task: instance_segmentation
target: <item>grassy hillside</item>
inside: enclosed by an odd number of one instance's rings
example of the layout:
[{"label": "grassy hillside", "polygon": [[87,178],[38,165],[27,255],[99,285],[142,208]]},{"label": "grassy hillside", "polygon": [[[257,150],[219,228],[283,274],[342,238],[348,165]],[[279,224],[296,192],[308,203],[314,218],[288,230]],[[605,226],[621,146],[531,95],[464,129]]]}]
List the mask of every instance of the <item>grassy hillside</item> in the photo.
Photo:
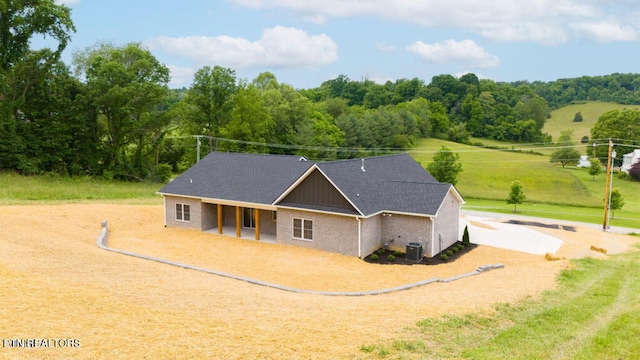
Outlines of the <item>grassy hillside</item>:
[{"label": "grassy hillside", "polygon": [[[591,129],[597,121],[601,114],[609,110],[629,108],[636,109],[640,109],[640,105],[623,105],[614,103],[598,102],[587,102],[583,104],[574,104],[557,109],[551,112],[551,116],[546,123],[543,132],[548,133],[553,137],[554,141],[557,140],[561,132],[565,130],[573,130],[573,139],[578,142],[584,136],[591,137]],[[573,122],[574,117],[577,112],[581,113],[583,117],[583,122]]]},{"label": "grassy hillside", "polygon": [[53,176],[22,176],[12,173],[0,173],[0,204],[13,204],[37,202],[61,202],[94,200],[105,201],[116,201],[126,200],[132,203],[162,203],[161,197],[155,193],[163,186],[159,184],[133,183],[99,180],[87,178],[64,178]]},{"label": "grassy hillside", "polygon": [[[550,163],[548,156],[530,153],[488,149],[433,139],[426,139],[421,141],[411,154],[419,162],[425,166],[432,160],[432,156],[443,145],[460,155],[463,171],[458,177],[457,188],[467,201],[466,207],[506,213],[513,212],[513,206],[506,203],[511,183],[516,180],[521,182],[528,201],[516,208],[520,214],[594,223],[602,223],[605,182],[604,173],[592,179],[587,170],[568,166],[564,169],[558,165]],[[619,180],[614,176],[613,187],[619,189],[625,201],[623,208],[615,212],[611,225],[640,228],[640,183]],[[517,145],[509,146],[503,143],[505,149],[518,149]]]}]

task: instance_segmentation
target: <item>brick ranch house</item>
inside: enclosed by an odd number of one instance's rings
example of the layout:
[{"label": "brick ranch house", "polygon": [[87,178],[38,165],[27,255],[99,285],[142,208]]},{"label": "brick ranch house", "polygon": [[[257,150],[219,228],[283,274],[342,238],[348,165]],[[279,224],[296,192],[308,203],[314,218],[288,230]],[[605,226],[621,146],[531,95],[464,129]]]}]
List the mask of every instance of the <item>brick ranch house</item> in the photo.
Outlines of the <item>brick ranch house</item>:
[{"label": "brick ranch house", "polygon": [[165,226],[191,228],[215,233],[317,249],[363,258],[383,246],[404,251],[408,243],[421,243],[425,257],[432,257],[459,240],[459,212],[464,200],[452,185],[439,182],[407,154],[323,162],[313,162],[299,156],[212,152],[159,191],[164,198]]}]

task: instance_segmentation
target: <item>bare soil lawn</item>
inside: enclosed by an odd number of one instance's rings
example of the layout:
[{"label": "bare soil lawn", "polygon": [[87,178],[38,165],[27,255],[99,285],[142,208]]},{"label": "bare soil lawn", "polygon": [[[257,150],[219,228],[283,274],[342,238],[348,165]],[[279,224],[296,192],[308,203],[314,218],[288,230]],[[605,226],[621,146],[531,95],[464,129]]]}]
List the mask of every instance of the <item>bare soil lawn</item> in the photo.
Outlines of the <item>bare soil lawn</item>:
[{"label": "bare soil lawn", "polygon": [[[473,312],[491,311],[492,305],[540,295],[542,291],[554,288],[556,274],[568,263],[563,261],[550,262],[539,256],[480,246],[452,263],[435,266],[402,266],[370,264],[356,258],[287,246],[268,244],[199,232],[162,227],[163,209],[160,205],[84,204],[0,206],[0,337],[4,339],[79,339],[81,346],[76,348],[0,348],[0,358],[88,358],[95,359],[134,358],[305,359],[357,359],[371,356],[359,350],[362,345],[400,337],[404,328],[428,317]],[[101,220],[108,220],[110,231],[109,246],[296,288],[329,291],[357,291],[387,288],[437,277],[444,278],[472,271],[481,265],[503,263],[506,267],[449,283],[435,283],[409,290],[382,295],[359,297],[339,297],[293,293],[105,251],[96,246]],[[535,229],[566,240],[558,255],[568,258],[605,255],[589,250],[591,245],[608,249],[609,253],[625,251],[637,238],[606,233],[593,229],[579,228],[575,233],[561,230]]]}]

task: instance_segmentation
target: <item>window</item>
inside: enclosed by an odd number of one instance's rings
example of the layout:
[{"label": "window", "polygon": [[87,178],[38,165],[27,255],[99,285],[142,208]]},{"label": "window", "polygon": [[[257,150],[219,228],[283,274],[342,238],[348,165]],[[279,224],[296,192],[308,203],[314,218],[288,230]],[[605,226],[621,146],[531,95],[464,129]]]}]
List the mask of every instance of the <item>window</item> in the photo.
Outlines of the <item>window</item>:
[{"label": "window", "polygon": [[190,205],[180,204],[176,204],[176,220],[181,221],[189,222],[190,220]]},{"label": "window", "polygon": [[313,221],[304,219],[294,218],[293,221],[293,237],[298,239],[309,240],[313,240]]}]

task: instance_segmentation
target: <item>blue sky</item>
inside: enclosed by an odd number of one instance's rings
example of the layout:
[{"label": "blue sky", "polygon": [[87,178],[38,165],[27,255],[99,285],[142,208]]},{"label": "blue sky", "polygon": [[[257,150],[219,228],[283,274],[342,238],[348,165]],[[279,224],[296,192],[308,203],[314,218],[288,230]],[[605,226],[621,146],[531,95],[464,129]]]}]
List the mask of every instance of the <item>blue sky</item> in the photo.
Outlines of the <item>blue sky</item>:
[{"label": "blue sky", "polygon": [[71,54],[102,41],[110,41],[118,45],[139,41],[172,71],[171,87],[190,87],[195,71],[204,66],[221,66],[234,69],[238,78],[252,80],[261,72],[270,71],[281,82],[300,88],[312,88],[343,73],[353,80],[369,79],[380,83],[417,77],[428,83],[434,75],[445,74],[461,75],[468,72],[497,81],[536,80],[549,81],[561,78],[640,72],[640,3],[635,0],[380,0],[188,0],[121,1],[57,0],[72,8],[72,18],[77,29],[64,55],[64,61],[71,65]]}]

